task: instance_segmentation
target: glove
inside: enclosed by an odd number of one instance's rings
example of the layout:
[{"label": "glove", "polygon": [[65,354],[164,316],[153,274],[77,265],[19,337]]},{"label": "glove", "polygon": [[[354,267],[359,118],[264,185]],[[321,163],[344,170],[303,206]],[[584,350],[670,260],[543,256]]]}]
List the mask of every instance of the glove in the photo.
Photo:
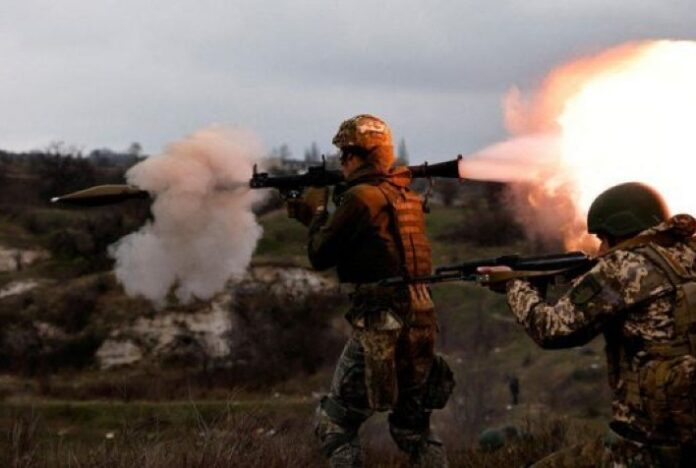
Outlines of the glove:
[{"label": "glove", "polygon": [[286,206],[288,217],[296,219],[307,227],[316,213],[325,211],[329,196],[329,191],[328,187],[310,187],[305,192],[301,198],[287,200]]}]

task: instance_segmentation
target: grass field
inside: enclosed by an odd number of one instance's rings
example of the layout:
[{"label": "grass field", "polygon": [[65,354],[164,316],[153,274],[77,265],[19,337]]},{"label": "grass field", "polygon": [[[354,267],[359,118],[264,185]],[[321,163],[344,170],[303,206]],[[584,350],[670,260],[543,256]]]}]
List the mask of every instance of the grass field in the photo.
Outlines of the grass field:
[{"label": "grass field", "polygon": [[[40,401],[4,405],[0,410],[2,432],[0,442],[0,461],[4,466],[117,467],[210,467],[249,466],[253,467],[320,466],[324,464],[315,441],[311,434],[313,403],[282,398],[266,400],[214,402],[133,402],[129,403]],[[452,466],[473,467],[521,466],[565,445],[592,441],[600,432],[597,426],[560,419],[544,419],[527,407],[528,414],[519,418],[522,435],[508,443],[505,449],[494,452],[480,450],[456,431],[442,432]],[[388,440],[384,416],[373,418],[363,430],[367,466],[397,467],[408,466],[407,458],[400,454]],[[435,423],[436,428],[443,424],[441,416]]]},{"label": "grass field", "polygon": [[[198,370],[129,369],[101,372],[93,368],[58,372],[50,375],[0,375],[0,466],[96,466],[113,467],[320,466],[323,462],[312,434],[312,419],[317,400],[330,384],[330,366],[309,375],[303,374],[263,388],[243,386],[229,379],[200,375]],[[438,345],[455,371],[458,385],[447,409],[436,416],[435,425],[446,442],[453,467],[520,466],[558,448],[595,438],[607,417],[608,395],[600,341],[579,349],[549,352],[538,349],[511,318],[503,297],[473,284],[458,283],[433,286],[433,296],[438,308],[441,330]],[[473,243],[452,241],[450,236],[464,224],[477,222],[476,210],[436,206],[426,220],[433,243],[434,263],[439,265],[511,253],[529,253],[523,238],[501,246],[482,247]],[[252,262],[307,266],[305,228],[278,210],[260,218],[265,232]],[[364,428],[368,466],[406,466],[406,460],[391,444],[382,414]],[[529,435],[492,454],[477,450],[477,435],[482,429],[513,424]],[[113,308],[135,306],[114,292],[96,301],[108,301],[111,306],[93,320],[100,326],[128,315]],[[54,260],[22,272],[22,279],[40,276],[59,281],[62,269],[72,270],[70,266]],[[18,246],[31,246],[34,238],[10,224],[0,220],[0,238],[17,234]],[[508,377],[514,375],[520,379],[522,405],[509,409]],[[102,280],[84,277],[68,284],[76,290]],[[57,303],[58,294],[39,303],[49,306]],[[20,277],[6,274],[0,276],[0,284]],[[340,321],[339,311],[326,311]]]}]

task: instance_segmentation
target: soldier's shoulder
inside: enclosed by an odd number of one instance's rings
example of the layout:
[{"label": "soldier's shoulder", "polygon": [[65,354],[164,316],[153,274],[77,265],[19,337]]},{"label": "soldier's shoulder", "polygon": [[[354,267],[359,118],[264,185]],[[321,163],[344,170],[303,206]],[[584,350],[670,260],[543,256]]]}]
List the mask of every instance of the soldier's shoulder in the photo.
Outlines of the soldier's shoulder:
[{"label": "soldier's shoulder", "polygon": [[362,183],[352,186],[345,191],[342,196],[344,203],[362,203],[368,206],[380,205],[385,203],[385,198],[379,187],[371,184]]},{"label": "soldier's shoulder", "polygon": [[642,264],[648,261],[644,252],[638,247],[634,247],[632,248],[624,248],[613,250],[605,254],[600,256],[598,264],[613,268],[628,264]]},{"label": "soldier's shoulder", "polygon": [[670,284],[664,273],[650,258],[646,251],[647,247],[638,247],[627,249],[618,249],[600,257],[599,262],[592,271],[595,277],[602,285],[609,284],[620,290],[626,287],[638,295],[639,291],[642,295],[662,292],[667,289]]},{"label": "soldier's shoulder", "polygon": [[618,249],[610,252],[600,257],[595,270],[608,273],[612,276],[621,275],[628,271],[632,271],[639,268],[647,268],[652,269],[653,265],[642,248],[631,248],[629,249]]}]

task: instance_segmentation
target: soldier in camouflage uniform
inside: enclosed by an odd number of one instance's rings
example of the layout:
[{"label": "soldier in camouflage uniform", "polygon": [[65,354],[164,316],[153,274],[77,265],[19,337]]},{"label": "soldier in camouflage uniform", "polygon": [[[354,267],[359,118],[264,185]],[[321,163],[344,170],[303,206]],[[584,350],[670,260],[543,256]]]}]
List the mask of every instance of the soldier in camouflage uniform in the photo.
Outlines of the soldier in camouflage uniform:
[{"label": "soldier in camouflage uniform", "polygon": [[358,432],[363,422],[376,411],[389,411],[390,432],[399,448],[410,455],[411,462],[417,466],[447,467],[444,447],[430,429],[431,410],[444,407],[454,384],[451,372],[442,358],[433,352],[437,328],[435,312],[428,289],[422,284],[399,287],[383,287],[376,284],[380,280],[399,276],[410,277],[429,274],[431,270],[430,246],[425,235],[422,199],[409,190],[410,174],[407,168],[391,168],[394,158],[390,129],[381,119],[370,115],[359,115],[342,123],[332,142],[341,150],[341,163],[348,187],[336,199],[336,211],[330,216],[325,209],[327,194],[318,189],[309,189],[303,199],[289,205],[290,215],[309,225],[309,258],[315,268],[322,270],[336,266],[340,282],[352,284],[351,307],[347,317],[354,330],[339,359],[329,394],[323,398],[317,411],[316,433],[332,467],[362,467],[362,456]]},{"label": "soldier in camouflage uniform", "polygon": [[[686,214],[670,218],[662,198],[652,189],[642,184],[630,183],[610,188],[594,201],[588,214],[588,230],[602,240],[597,263],[590,271],[575,280],[571,289],[554,305],[547,303],[534,284],[518,279],[507,282],[507,298],[510,309],[532,338],[543,348],[566,348],[582,345],[601,333],[605,336],[610,385],[613,391],[611,432],[604,445],[603,466],[622,467],[649,467],[696,466],[696,240],[692,237],[696,231],[696,219]],[[588,447],[575,447],[543,459],[536,466],[594,466],[577,458]],[[488,267],[480,270],[485,273],[500,269]]]}]

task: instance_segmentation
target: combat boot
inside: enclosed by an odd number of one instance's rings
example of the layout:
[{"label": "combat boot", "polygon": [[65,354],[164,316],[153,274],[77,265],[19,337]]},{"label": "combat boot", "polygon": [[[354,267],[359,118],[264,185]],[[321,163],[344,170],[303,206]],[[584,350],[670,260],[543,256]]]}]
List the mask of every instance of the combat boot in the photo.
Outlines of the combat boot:
[{"label": "combat boot", "polygon": [[444,446],[439,438],[426,427],[417,429],[399,427],[393,424],[393,417],[390,421],[390,432],[397,445],[401,450],[409,455],[411,465],[418,468],[446,468],[449,466]]},{"label": "combat boot", "polygon": [[362,468],[364,463],[363,462],[362,451],[359,443],[357,439],[355,440],[337,447],[329,456],[329,466],[332,468]]},{"label": "combat boot", "polygon": [[360,421],[364,419],[362,414],[354,413],[342,406],[331,396],[322,398],[316,414],[315,433],[320,442],[322,451],[329,460],[330,468],[361,468],[364,464],[358,431],[360,426]]},{"label": "combat boot", "polygon": [[415,468],[449,468],[445,447],[438,438],[430,436],[425,440],[423,442],[416,451],[411,454],[410,459],[411,465]]}]

